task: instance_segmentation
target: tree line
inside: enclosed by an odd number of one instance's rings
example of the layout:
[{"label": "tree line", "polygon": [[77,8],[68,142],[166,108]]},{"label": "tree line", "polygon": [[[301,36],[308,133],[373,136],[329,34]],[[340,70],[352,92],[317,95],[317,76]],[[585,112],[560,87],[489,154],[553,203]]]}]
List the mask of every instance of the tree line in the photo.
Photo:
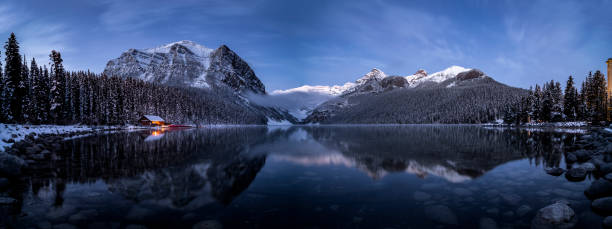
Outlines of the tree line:
[{"label": "tree line", "polygon": [[541,87],[537,84],[529,90],[529,94],[521,98],[518,102],[507,104],[505,108],[503,120],[508,124],[516,124],[550,122],[579,121],[584,121],[598,125],[607,121],[609,116],[607,108],[609,101],[607,93],[607,87],[605,77],[599,70],[594,73],[590,72],[580,87],[580,91],[575,85],[574,78],[570,75],[568,79],[564,90],[561,89],[561,83],[553,80],[546,83]]},{"label": "tree line", "polygon": [[63,124],[115,125],[134,124],[143,114],[154,114],[163,117],[166,121],[176,123],[211,124],[240,124],[251,123],[258,124],[265,123],[266,118],[241,102],[231,91],[218,90],[214,91],[194,88],[180,88],[151,83],[137,79],[97,74],[87,71],[70,72],[65,70],[60,52],[54,50],[49,54],[50,66],[40,66],[33,57],[28,66],[25,56],[20,55],[20,47],[15,35],[12,32],[4,46],[5,66],[0,63],[0,123]]}]

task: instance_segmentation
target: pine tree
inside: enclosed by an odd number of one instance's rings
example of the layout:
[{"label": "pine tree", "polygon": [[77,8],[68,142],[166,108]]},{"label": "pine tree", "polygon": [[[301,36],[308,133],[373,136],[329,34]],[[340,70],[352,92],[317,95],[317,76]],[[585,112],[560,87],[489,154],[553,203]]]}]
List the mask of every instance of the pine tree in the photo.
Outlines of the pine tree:
[{"label": "pine tree", "polygon": [[586,85],[586,81],[582,82],[580,92],[578,93],[578,97],[576,109],[576,118],[577,120],[586,121],[588,118],[587,104],[586,106],[587,101],[586,90],[587,92]]},{"label": "pine tree", "polygon": [[537,122],[541,121],[541,117],[540,116],[542,108],[542,96],[543,98],[542,92],[540,86],[536,84],[535,87],[533,94],[532,105],[531,111],[532,115],[532,118],[531,116],[532,121]]},{"label": "pine tree", "polygon": [[3,123],[7,121],[8,110],[8,106],[6,104],[7,100],[6,95],[5,84],[6,80],[3,74],[2,62],[0,60],[0,123]]},{"label": "pine tree", "polygon": [[542,94],[543,94],[542,98],[542,102],[540,112],[540,118],[543,122],[547,122],[551,121],[551,115],[553,107],[553,97],[552,93],[553,87],[551,84],[555,84],[551,82],[552,83],[546,83],[543,85],[543,89]]},{"label": "pine tree", "polygon": [[564,96],[563,111],[566,120],[571,121],[575,121],[576,119],[577,113],[576,109],[578,105],[578,97],[576,89],[574,86],[574,81],[572,76],[570,75],[568,79],[566,84]]},{"label": "pine tree", "polygon": [[22,122],[23,118],[23,112],[22,105],[27,92],[25,87],[25,83],[21,73],[22,69],[22,65],[21,56],[19,52],[19,45],[13,32],[4,46],[5,50],[5,65],[6,63],[5,72],[5,76],[7,80],[5,84],[6,95],[8,107],[7,112],[8,110],[7,121],[10,122]]},{"label": "pine tree", "polygon": [[41,123],[41,119],[40,114],[41,110],[39,98],[39,91],[41,87],[39,84],[40,82],[40,74],[38,66],[34,58],[33,58],[30,64],[30,71],[29,73],[31,85],[30,90],[30,106],[29,119],[31,123],[37,124]]},{"label": "pine tree", "polygon": [[555,82],[551,80],[550,84],[551,90],[551,99],[552,103],[551,114],[551,121],[556,122],[564,121],[563,120],[563,96],[561,88],[561,84],[559,82]]},{"label": "pine tree", "polygon": [[65,100],[65,78],[64,71],[62,63],[63,61],[59,52],[52,50],[50,57],[52,63],[50,73],[51,80],[50,97],[50,117],[53,123],[60,123],[65,121],[64,111],[63,110],[65,106],[64,104]]},{"label": "pine tree", "polygon": [[593,76],[593,83],[592,88],[593,86],[594,106],[594,114],[593,121],[598,124],[602,122],[607,120],[607,104],[608,100],[607,95],[607,89],[606,80],[603,74],[598,70]]},{"label": "pine tree", "polygon": [[37,95],[40,109],[39,111],[41,123],[49,123],[52,121],[50,117],[50,111],[51,101],[50,103],[51,93],[50,89],[51,85],[51,82],[48,69],[45,64],[44,68],[39,68],[40,76],[38,85],[40,86],[39,90]]},{"label": "pine tree", "polygon": [[27,60],[25,55],[24,54],[21,72],[21,76],[23,87],[25,91],[25,96],[23,97],[21,107],[23,114],[22,122],[30,122],[31,117],[33,112],[35,111],[33,107],[32,106],[32,92],[31,85],[32,87],[29,69],[26,60]]}]

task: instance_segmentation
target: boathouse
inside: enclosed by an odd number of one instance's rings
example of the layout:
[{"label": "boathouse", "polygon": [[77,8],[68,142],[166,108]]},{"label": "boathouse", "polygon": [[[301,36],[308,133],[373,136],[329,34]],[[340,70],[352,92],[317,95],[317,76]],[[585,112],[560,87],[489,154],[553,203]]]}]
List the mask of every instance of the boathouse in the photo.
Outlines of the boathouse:
[{"label": "boathouse", "polygon": [[139,119],[139,123],[142,125],[147,126],[161,126],[165,124],[165,122],[161,117],[153,115],[144,115]]}]

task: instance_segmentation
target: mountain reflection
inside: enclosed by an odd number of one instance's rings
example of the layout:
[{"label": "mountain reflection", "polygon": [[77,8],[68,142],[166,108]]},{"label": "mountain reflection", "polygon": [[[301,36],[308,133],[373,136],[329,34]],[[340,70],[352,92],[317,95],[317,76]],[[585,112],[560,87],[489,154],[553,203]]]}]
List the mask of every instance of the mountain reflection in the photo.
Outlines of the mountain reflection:
[{"label": "mountain reflection", "polygon": [[[421,177],[433,176],[440,177],[450,182],[461,182],[479,177],[499,165],[518,159],[527,158],[536,165],[559,166],[564,145],[575,141],[576,134],[568,133],[533,132],[520,130],[488,129],[477,126],[418,126],[299,126],[279,128],[255,127],[239,127],[207,128],[164,132],[156,131],[122,132],[67,140],[62,145],[61,153],[51,160],[31,164],[22,183],[36,195],[41,188],[53,187],[55,194],[55,204],[61,206],[66,183],[93,183],[101,180],[107,185],[108,190],[136,203],[142,203],[177,209],[197,209],[210,204],[227,205],[249,187],[267,161],[272,160],[292,163],[303,166],[333,165],[359,169],[374,179],[379,179],[390,173],[409,173]],[[17,199],[22,199],[23,192],[15,195]]]}]

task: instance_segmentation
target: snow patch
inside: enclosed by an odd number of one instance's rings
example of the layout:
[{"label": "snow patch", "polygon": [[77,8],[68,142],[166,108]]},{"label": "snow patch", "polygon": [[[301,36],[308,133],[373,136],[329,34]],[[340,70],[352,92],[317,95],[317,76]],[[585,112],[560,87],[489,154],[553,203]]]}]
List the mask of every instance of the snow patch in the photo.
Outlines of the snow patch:
[{"label": "snow patch", "polygon": [[12,139],[16,142],[23,140],[28,134],[36,133],[37,136],[41,134],[63,134],[75,132],[91,131],[93,130],[91,127],[76,125],[63,126],[59,125],[27,125],[5,124],[0,124],[0,152],[4,151],[6,147],[10,147],[15,143],[10,143],[6,142],[10,139]]},{"label": "snow patch", "polygon": [[183,41],[174,42],[153,48],[145,49],[142,50],[143,52],[151,54],[160,53],[169,53],[172,47],[176,45],[180,45],[187,48],[188,49],[193,53],[198,56],[204,57],[208,57],[213,51],[213,49],[211,49],[196,43],[192,41],[186,40],[181,40]]},{"label": "snow patch", "polygon": [[305,85],[295,88],[288,89],[284,90],[274,90],[270,95],[278,95],[294,93],[316,93],[328,95],[335,96],[341,95],[346,90],[355,86],[356,84],[352,82],[348,82],[343,85],[335,85],[331,86],[317,85],[313,86],[309,85]]},{"label": "snow patch", "polygon": [[460,73],[471,70],[472,69],[465,68],[458,66],[452,66],[442,71],[431,74],[432,75],[416,74],[410,75],[405,77],[409,84],[409,87],[415,87],[425,82],[431,82],[440,83],[446,80],[456,77]]},{"label": "snow patch", "polygon": [[292,123],[286,120],[276,120],[269,118],[268,117],[267,125],[272,126],[286,126],[293,125]]}]

